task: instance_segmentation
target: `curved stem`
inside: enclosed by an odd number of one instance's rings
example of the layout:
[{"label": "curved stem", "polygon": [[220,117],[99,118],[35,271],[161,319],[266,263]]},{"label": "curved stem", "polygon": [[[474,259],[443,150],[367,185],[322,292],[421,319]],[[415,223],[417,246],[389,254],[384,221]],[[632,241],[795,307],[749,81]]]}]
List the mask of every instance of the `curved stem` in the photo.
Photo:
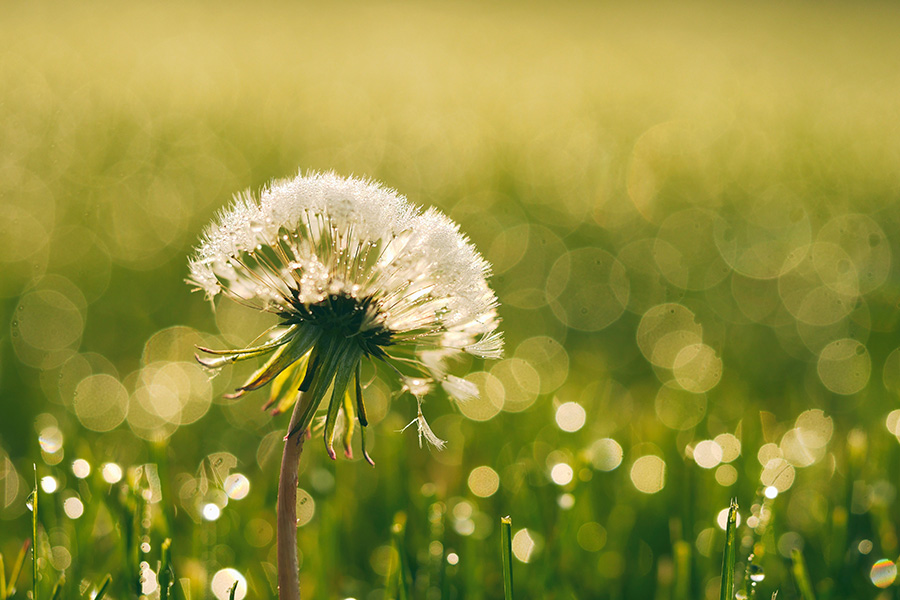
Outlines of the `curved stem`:
[{"label": "curved stem", "polygon": [[[277,571],[279,600],[300,600],[298,556],[297,558],[297,531],[296,502],[299,464],[306,435],[306,431],[299,431],[286,438],[280,471],[277,504]],[[294,405],[288,432],[294,431],[300,421],[304,410],[300,407],[306,404],[302,395]]]}]

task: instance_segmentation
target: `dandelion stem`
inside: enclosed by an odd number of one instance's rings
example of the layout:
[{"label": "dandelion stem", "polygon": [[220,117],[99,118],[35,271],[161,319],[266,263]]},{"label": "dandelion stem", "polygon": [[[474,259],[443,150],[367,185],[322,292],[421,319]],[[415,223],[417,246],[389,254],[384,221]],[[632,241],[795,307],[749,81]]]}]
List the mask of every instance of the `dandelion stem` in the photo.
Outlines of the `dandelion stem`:
[{"label": "dandelion stem", "polygon": [[298,557],[297,552],[297,531],[296,502],[298,483],[298,470],[305,437],[305,430],[290,435],[301,422],[306,404],[302,396],[295,404],[288,429],[289,435],[285,442],[280,472],[277,502],[277,533],[278,591],[280,600],[300,600]]}]

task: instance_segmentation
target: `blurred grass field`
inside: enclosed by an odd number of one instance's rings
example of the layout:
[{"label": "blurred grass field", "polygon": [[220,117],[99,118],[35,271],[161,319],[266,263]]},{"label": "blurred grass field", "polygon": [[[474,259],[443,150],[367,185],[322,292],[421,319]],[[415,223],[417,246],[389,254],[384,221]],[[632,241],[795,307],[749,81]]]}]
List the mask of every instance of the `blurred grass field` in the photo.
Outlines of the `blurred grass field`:
[{"label": "blurred grass field", "polygon": [[[800,599],[790,555],[800,549],[818,598],[898,598],[900,431],[900,36],[900,8],[891,3],[685,3],[286,3],[16,3],[0,8],[0,453],[0,547],[7,575],[33,524],[26,507],[36,463],[40,481],[39,591],[44,599],[65,572],[64,598],[82,597],[111,573],[110,599],[144,595],[158,598],[162,541],[170,537],[176,598],[226,598],[231,568],[245,579],[236,597],[274,597],[274,505],[280,444],[287,422],[260,411],[264,397],[222,398],[247,372],[236,368],[212,379],[192,360],[196,343],[223,346],[249,342],[266,322],[259,316],[223,302],[214,310],[185,284],[187,257],[204,226],[235,192],[310,169],[374,177],[420,204],[446,210],[493,264],[507,342],[505,360],[459,365],[481,389],[481,399],[456,407],[437,393],[427,403],[436,433],[450,442],[443,453],[419,448],[414,435],[397,433],[415,414],[415,402],[386,378],[367,389],[376,469],[358,460],[332,462],[312,443],[302,460],[301,585],[306,598],[396,598],[398,562],[390,531],[398,512],[407,515],[402,552],[414,598],[496,598],[502,596],[499,518],[512,515],[517,598],[719,598],[724,512],[733,496],[740,505],[737,585],[758,598]],[[31,592],[30,568],[24,567],[15,598]]]}]

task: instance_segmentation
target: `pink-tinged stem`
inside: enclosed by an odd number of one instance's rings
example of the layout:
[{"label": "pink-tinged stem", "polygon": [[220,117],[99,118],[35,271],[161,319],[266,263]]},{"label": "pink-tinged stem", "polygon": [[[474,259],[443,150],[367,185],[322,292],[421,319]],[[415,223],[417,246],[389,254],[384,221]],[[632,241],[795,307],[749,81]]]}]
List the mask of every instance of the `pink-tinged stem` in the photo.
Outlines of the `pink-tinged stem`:
[{"label": "pink-tinged stem", "polygon": [[[304,442],[306,437],[306,431],[299,431],[286,439],[283,454],[279,478],[277,505],[277,569],[279,600],[300,600],[299,573],[297,550],[297,531],[296,500],[298,485],[298,470]],[[288,432],[294,430],[302,417],[302,398],[295,403]]]}]

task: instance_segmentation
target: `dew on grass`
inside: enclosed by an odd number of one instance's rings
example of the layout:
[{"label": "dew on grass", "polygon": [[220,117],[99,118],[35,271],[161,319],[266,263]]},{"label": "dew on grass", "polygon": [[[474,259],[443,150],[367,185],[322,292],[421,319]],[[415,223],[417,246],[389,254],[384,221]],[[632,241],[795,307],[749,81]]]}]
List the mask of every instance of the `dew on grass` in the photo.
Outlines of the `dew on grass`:
[{"label": "dew on grass", "polygon": [[150,595],[157,591],[159,586],[156,572],[153,571],[147,561],[142,561],[140,564],[140,573],[141,595]]},{"label": "dew on grass", "polygon": [[[729,508],[725,508],[720,511],[717,515],[716,520],[718,527],[724,531],[727,526]],[[736,513],[736,526],[740,527],[741,521],[741,517],[740,513]]]},{"label": "dew on grass", "polygon": [[459,555],[453,552],[449,552],[451,553],[448,553],[446,559],[448,564],[453,565],[457,565],[459,562]]}]

